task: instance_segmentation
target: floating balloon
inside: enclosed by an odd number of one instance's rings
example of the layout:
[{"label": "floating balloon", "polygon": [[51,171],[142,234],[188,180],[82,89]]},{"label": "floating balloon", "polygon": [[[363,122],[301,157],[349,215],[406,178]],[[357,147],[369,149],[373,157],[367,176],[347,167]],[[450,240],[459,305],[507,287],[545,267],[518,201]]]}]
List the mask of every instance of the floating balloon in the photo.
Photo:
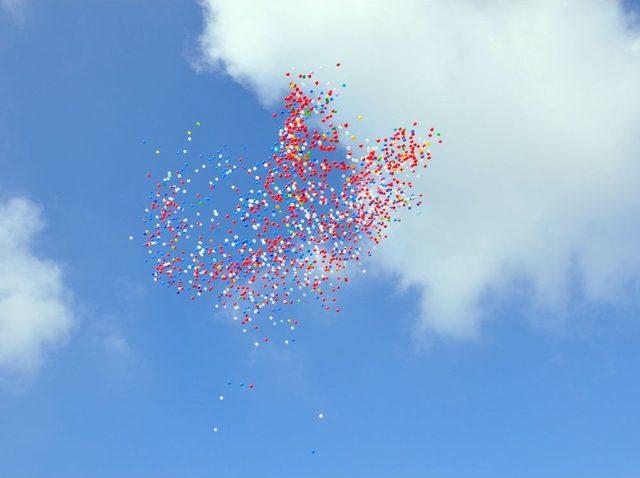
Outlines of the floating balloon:
[{"label": "floating balloon", "polygon": [[[147,175],[154,185],[149,206],[145,211],[145,245],[153,263],[153,279],[194,300],[203,296],[212,297],[216,307],[230,310],[245,332],[250,329],[257,333],[270,325],[280,325],[291,331],[299,325],[299,320],[281,318],[281,308],[314,297],[325,310],[339,312],[335,295],[349,280],[349,272],[386,237],[390,222],[399,221],[398,211],[421,206],[423,198],[414,192],[413,178],[419,168],[425,168],[431,158],[430,146],[433,141],[441,142],[440,134],[430,127],[424,139],[416,135],[416,121],[411,128],[397,127],[387,137],[361,141],[349,129],[350,123],[336,120],[335,102],[343,89],[321,84],[312,73],[294,75],[287,73],[289,90],[283,99],[283,109],[271,115],[280,123],[274,147],[261,161],[250,163],[242,157],[235,158],[222,151],[215,154],[192,156],[193,131],[186,131],[186,146],[177,151],[183,164],[155,178],[151,173]],[[254,342],[255,346],[271,342],[268,332]]]}]

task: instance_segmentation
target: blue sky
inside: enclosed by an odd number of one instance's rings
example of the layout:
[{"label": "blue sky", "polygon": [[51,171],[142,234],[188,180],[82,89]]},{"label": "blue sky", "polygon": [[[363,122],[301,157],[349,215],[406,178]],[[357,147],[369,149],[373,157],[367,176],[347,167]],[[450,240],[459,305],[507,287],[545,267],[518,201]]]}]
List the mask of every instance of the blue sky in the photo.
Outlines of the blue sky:
[{"label": "blue sky", "polygon": [[[67,289],[73,293],[74,327],[67,342],[48,354],[41,368],[25,377],[5,377],[0,387],[0,476],[5,477],[336,477],[567,477],[635,477],[640,474],[639,431],[640,378],[638,303],[636,297],[606,303],[575,300],[568,319],[552,326],[531,321],[532,311],[522,312],[527,290],[514,286],[509,299],[487,306],[493,313],[478,340],[435,339],[426,348],[415,342],[415,320],[421,313],[419,283],[398,291],[394,273],[372,274],[358,280],[341,296],[343,316],[326,316],[312,303],[298,311],[306,320],[291,348],[253,350],[249,341],[214,313],[210,302],[191,302],[153,284],[138,237],[146,198],[149,148],[141,139],[172,149],[197,119],[203,123],[199,145],[212,151],[224,144],[247,148],[247,155],[264,155],[276,135],[272,118],[253,93],[222,72],[196,72],[191,65],[203,27],[202,10],[194,2],[45,2],[26,4],[20,18],[0,12],[0,198],[24,197],[40,205],[48,226],[35,238],[35,255],[61,264]],[[239,382],[256,383],[251,393],[234,386]]]}]

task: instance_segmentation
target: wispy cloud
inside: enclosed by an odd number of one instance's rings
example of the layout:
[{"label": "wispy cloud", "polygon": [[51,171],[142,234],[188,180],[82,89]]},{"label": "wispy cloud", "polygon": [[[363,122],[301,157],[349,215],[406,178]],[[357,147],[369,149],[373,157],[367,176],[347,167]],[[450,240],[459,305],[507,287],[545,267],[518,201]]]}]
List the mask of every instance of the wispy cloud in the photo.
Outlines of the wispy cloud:
[{"label": "wispy cloud", "polygon": [[411,216],[392,230],[392,239],[378,251],[377,261],[401,278],[403,284],[417,286],[423,291],[418,331],[461,337],[477,336],[483,321],[490,318],[483,299],[488,292],[499,301],[508,297],[515,280],[527,284],[531,306],[560,318],[565,315],[574,285],[585,301],[615,303],[625,298],[640,274],[640,194],[636,193],[640,177],[640,40],[618,2],[572,0],[525,2],[459,0],[455,2],[415,1],[343,1],[331,0],[248,2],[220,0],[202,2],[206,21],[201,40],[206,63],[222,67],[237,80],[254,88],[266,103],[276,98],[284,84],[280,74],[294,65],[304,71],[343,60],[340,81],[346,80],[352,91],[342,100],[341,112],[347,116],[365,113],[367,135],[384,134],[399,124],[416,119],[436,124],[446,135],[446,144],[435,153],[436,159],[417,184],[427,197],[422,216]]},{"label": "wispy cloud", "polygon": [[13,16],[18,17],[22,15],[25,7],[26,0],[0,0],[0,9],[1,9]]},{"label": "wispy cloud", "polygon": [[70,292],[65,286],[60,266],[52,261],[41,258],[34,249],[33,240],[43,229],[44,223],[40,207],[25,198],[15,198],[0,204],[0,372],[22,375],[36,372],[47,352],[65,343],[74,323],[74,316],[70,301]]}]

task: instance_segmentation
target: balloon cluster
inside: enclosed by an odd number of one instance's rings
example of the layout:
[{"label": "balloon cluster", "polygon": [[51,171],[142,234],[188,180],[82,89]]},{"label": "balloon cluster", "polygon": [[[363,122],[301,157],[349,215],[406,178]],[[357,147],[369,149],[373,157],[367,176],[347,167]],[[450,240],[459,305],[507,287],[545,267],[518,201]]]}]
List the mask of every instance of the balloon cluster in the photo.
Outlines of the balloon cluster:
[{"label": "balloon cluster", "polygon": [[[359,142],[349,130],[349,123],[337,121],[334,103],[346,85],[335,87],[317,80],[314,73],[292,75],[285,73],[290,83],[281,111],[272,116],[282,122],[272,152],[263,160],[250,165],[244,158],[233,158],[220,152],[214,155],[200,155],[194,164],[187,147],[181,151],[188,161],[158,179],[148,176],[155,184],[145,216],[145,246],[152,257],[153,279],[195,299],[205,295],[214,296],[216,307],[232,309],[234,318],[246,327],[259,328],[257,319],[264,308],[272,312],[310,296],[315,297],[325,309],[338,311],[335,294],[349,279],[350,264],[356,264],[386,237],[389,224],[398,220],[397,211],[422,205],[422,195],[413,193],[413,179],[418,169],[426,167],[431,157],[431,142],[441,142],[440,135],[431,127],[422,139],[416,135],[417,122],[410,129],[398,127],[387,137]],[[194,174],[206,179],[198,188]],[[187,143],[191,142],[194,133],[187,131]],[[294,328],[298,321],[288,320],[287,325]],[[231,177],[238,179],[232,184],[228,184]]]}]

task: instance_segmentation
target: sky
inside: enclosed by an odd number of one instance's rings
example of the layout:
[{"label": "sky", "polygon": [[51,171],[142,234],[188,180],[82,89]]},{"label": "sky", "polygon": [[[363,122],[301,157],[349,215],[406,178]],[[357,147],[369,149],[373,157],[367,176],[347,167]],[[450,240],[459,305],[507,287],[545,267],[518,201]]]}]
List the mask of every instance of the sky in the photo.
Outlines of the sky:
[{"label": "sky", "polygon": [[[0,477],[397,477],[639,477],[640,391],[638,264],[640,198],[637,194],[640,110],[640,41],[633,5],[606,1],[476,2],[309,2],[304,9],[295,2],[138,2],[0,2]],[[358,133],[375,137],[413,119],[438,126],[446,138],[418,184],[427,201],[420,215],[406,215],[360,276],[340,295],[341,315],[326,314],[312,302],[295,309],[304,321],[292,346],[255,347],[207,299],[193,302],[153,283],[141,239],[151,148],[173,149],[199,120],[198,147],[215,152],[223,145],[253,158],[267,156],[278,132],[270,114],[287,85],[281,73],[295,66],[303,72],[338,62],[344,63],[339,72],[325,67],[327,81],[347,81],[340,114],[365,116]],[[235,386],[241,382],[256,384],[251,392]]]}]

